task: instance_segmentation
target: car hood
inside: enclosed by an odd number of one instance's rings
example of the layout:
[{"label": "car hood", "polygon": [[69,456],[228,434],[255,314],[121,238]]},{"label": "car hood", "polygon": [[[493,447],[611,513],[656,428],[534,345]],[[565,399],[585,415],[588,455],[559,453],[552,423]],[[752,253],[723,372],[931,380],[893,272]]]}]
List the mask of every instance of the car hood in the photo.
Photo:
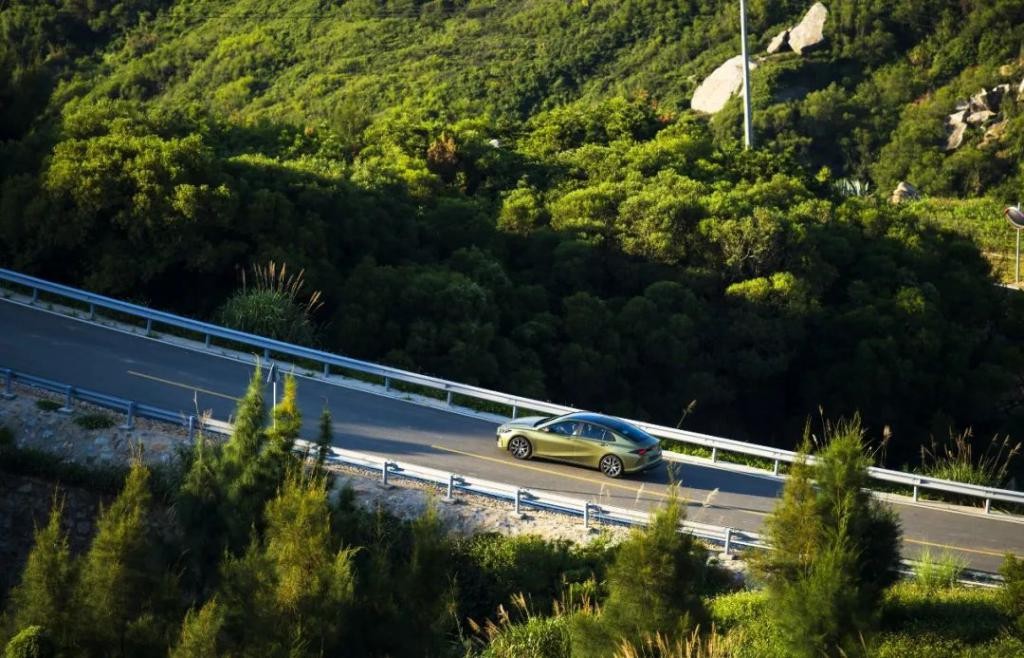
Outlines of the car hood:
[{"label": "car hood", "polygon": [[550,416],[527,416],[508,421],[501,426],[502,428],[519,427],[534,427],[538,421],[546,420]]}]

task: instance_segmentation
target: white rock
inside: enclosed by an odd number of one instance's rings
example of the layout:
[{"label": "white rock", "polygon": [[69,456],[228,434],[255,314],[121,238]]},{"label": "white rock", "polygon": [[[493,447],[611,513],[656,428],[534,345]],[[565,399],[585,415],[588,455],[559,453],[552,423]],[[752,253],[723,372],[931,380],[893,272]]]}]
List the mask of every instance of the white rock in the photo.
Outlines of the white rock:
[{"label": "white rock", "polygon": [[954,126],[947,139],[945,150],[950,151],[959,148],[963,141],[964,135],[967,128],[967,123],[961,123]]},{"label": "white rock", "polygon": [[920,194],[914,186],[902,180],[895,189],[890,199],[890,203],[900,203],[906,201],[916,200],[920,199]]},{"label": "white rock", "polygon": [[967,124],[974,125],[981,125],[989,121],[996,116],[996,112],[989,110],[982,110],[980,111],[974,112],[967,116],[965,120]]},{"label": "white rock", "polygon": [[[742,55],[737,55],[723,63],[704,80],[696,90],[691,101],[692,109],[702,112],[713,114],[721,110],[732,96],[740,90],[742,86],[743,76]],[[756,63],[751,61],[749,66],[752,71],[756,67]]]},{"label": "white rock", "polygon": [[778,52],[788,44],[789,29],[784,29],[770,41],[766,51],[769,54],[773,54]]},{"label": "white rock", "polygon": [[824,41],[824,27],[828,14],[827,8],[820,2],[816,2],[804,16],[799,24],[789,31],[789,45],[797,54],[802,54],[804,50],[815,47]]}]

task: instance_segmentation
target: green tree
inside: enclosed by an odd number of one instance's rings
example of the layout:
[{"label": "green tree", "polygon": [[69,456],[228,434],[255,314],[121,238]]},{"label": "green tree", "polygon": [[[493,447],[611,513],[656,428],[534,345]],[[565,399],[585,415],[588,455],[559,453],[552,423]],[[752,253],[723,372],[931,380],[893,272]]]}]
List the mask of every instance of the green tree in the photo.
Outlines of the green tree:
[{"label": "green tree", "polygon": [[12,591],[8,611],[12,616],[13,628],[24,629],[35,626],[54,630],[58,635],[53,639],[62,647],[71,647],[74,642],[73,627],[73,613],[68,604],[70,600],[76,574],[74,561],[71,556],[67,536],[61,526],[64,504],[63,499],[55,496],[52,504],[47,526],[35,530],[33,547],[28,557],[20,582]]},{"label": "green tree", "polygon": [[88,655],[109,656],[149,655],[166,647],[161,613],[170,594],[168,581],[151,542],[149,469],[137,461],[131,466],[122,491],[110,506],[101,510],[97,523],[97,531],[88,551],[82,560],[80,573],[72,600],[83,651]]},{"label": "green tree", "polygon": [[827,443],[809,467],[806,463],[809,443],[806,434],[803,449],[783,490],[783,498],[766,522],[766,535],[773,548],[756,565],[768,583],[771,602],[770,611],[788,652],[794,656],[845,656],[858,654],[877,623],[877,612],[884,589],[896,580],[899,563],[900,529],[894,512],[873,499],[865,488],[871,460],[865,453],[859,418],[826,427]]},{"label": "green tree", "polygon": [[572,637],[574,654],[578,648],[582,655],[607,655],[608,648],[620,644],[623,640],[638,643],[661,634],[670,639],[685,637],[706,615],[699,594],[705,573],[700,551],[691,535],[680,532],[680,524],[684,517],[684,507],[674,489],[664,508],[658,510],[646,528],[635,530],[619,548],[607,574],[608,594],[599,617],[579,616]]},{"label": "green tree", "polygon": [[56,647],[48,632],[43,626],[33,625],[24,628],[9,641],[4,650],[3,658],[52,658],[57,655]]},{"label": "green tree", "polygon": [[180,636],[177,645],[170,651],[170,658],[216,658],[225,654],[217,650],[221,643],[220,636],[224,621],[224,613],[215,597],[206,603],[198,610],[190,609],[187,613],[182,624]]},{"label": "green tree", "polygon": [[1003,611],[1012,621],[1017,632],[1024,636],[1024,561],[1011,554],[1007,554],[1000,568],[1000,572],[1005,580],[1004,588],[1001,593],[1001,603]]}]

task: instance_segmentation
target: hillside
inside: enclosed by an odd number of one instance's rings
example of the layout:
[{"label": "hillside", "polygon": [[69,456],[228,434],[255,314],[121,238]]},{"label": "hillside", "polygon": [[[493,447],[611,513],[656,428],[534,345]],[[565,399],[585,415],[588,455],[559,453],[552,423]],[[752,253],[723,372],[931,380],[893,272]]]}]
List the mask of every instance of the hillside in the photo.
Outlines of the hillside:
[{"label": "hillside", "polygon": [[[251,265],[283,261],[323,295],[311,332],[295,334],[340,352],[519,393],[698,429],[792,447],[809,417],[861,414],[874,438],[889,427],[891,465],[916,461],[920,444],[973,426],[978,437],[1022,429],[1019,330],[1023,303],[994,286],[990,260],[1006,272],[998,207],[1021,188],[1017,98],[1008,93],[1000,109],[1001,136],[970,132],[959,149],[944,151],[947,116],[977,90],[1024,79],[1020,33],[1024,4],[891,0],[830,2],[823,48],[764,58],[753,75],[757,152],[740,151],[740,102],[734,98],[712,118],[689,111],[690,95],[704,77],[738,51],[736,3],[675,0],[484,1],[142,0],[11,2],[0,4],[0,123],[3,127],[0,263],[33,273],[213,319]],[[762,55],[771,37],[800,19],[810,2],[750,1],[751,48]],[[906,178],[930,199],[891,207],[887,192]]]}]

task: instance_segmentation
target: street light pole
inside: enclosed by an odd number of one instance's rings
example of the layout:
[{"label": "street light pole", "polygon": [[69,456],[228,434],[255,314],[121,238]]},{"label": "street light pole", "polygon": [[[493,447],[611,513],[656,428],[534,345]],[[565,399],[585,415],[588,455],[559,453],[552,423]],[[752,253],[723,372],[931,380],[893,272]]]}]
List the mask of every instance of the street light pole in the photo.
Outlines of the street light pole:
[{"label": "street light pole", "polygon": [[753,147],[753,135],[751,105],[750,94],[749,71],[749,65],[746,28],[746,0],[740,0],[741,50],[743,68],[743,91],[744,113],[744,141],[745,149],[749,149]]}]

